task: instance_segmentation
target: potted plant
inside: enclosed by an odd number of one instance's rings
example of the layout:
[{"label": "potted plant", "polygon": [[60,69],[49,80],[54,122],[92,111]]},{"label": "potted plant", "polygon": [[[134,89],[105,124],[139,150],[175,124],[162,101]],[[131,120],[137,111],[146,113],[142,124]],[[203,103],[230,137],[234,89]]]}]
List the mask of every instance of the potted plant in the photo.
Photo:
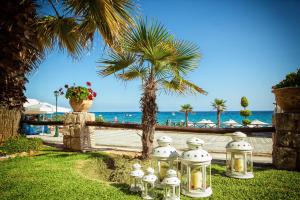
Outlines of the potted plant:
[{"label": "potted plant", "polygon": [[[70,87],[66,84],[65,86],[66,90],[66,95],[64,96],[68,99],[69,99],[70,106],[71,106],[74,112],[87,112],[90,107],[92,106],[93,100],[97,95],[91,88],[91,84],[90,82],[86,82],[87,87],[83,86],[76,86],[74,83],[74,85]],[[62,91],[62,88],[59,90]]]},{"label": "potted plant", "polygon": [[295,72],[287,74],[285,79],[280,82],[276,85],[271,88],[273,88],[272,92],[275,94],[275,98],[278,106],[285,112],[300,112],[300,69],[299,69]]}]

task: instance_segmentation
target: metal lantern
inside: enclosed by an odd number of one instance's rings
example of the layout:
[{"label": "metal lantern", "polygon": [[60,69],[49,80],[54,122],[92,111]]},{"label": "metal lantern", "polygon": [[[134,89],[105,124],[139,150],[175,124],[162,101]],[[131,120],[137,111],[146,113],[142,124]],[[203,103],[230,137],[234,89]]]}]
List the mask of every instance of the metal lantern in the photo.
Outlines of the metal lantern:
[{"label": "metal lantern", "polygon": [[[174,147],[171,146],[172,140],[173,139],[167,136],[163,136],[157,139],[157,141],[159,146],[153,149],[153,155],[152,155],[154,162],[153,166],[156,170],[158,181],[156,186],[158,187],[162,187],[161,182],[164,178],[168,169],[172,169],[177,167],[174,162],[177,160],[179,155]],[[176,164],[177,166],[177,161]]]},{"label": "metal lantern", "polygon": [[141,169],[141,165],[137,163],[133,165],[132,169],[133,169],[130,174],[130,191],[134,192],[138,192],[143,190],[143,186],[142,179],[144,175],[144,173]]},{"label": "metal lantern", "polygon": [[166,177],[163,179],[162,184],[164,187],[164,200],[180,200],[180,181],[177,177],[177,173],[175,170],[169,169],[167,172]]},{"label": "metal lantern", "polygon": [[236,132],[231,135],[233,140],[226,145],[226,175],[230,177],[246,179],[252,178],[254,177],[253,172],[252,150],[253,149],[249,143],[245,141],[246,136],[247,137],[245,133],[240,132]]},{"label": "metal lantern", "polygon": [[206,151],[202,149],[204,141],[198,138],[193,137],[187,140],[187,144],[189,149],[182,154],[181,165],[181,182],[182,194],[186,195],[186,196],[198,198],[199,197],[207,197],[212,194],[211,181],[211,162],[212,158],[210,154]]},{"label": "metal lantern", "polygon": [[154,174],[154,169],[150,167],[146,170],[146,175],[144,176],[142,180],[143,182],[143,187],[144,189],[142,194],[142,198],[146,200],[150,200],[155,199],[155,194],[154,189],[155,183],[157,179],[157,178]]}]

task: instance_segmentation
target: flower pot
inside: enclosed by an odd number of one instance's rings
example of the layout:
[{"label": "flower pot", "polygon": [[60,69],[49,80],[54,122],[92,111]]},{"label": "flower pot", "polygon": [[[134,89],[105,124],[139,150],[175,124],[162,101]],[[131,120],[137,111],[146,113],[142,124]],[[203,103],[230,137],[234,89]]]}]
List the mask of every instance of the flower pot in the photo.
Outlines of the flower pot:
[{"label": "flower pot", "polygon": [[275,94],[275,98],[278,106],[285,112],[300,112],[300,87],[289,87],[285,88],[273,89],[273,91],[271,91]]},{"label": "flower pot", "polygon": [[70,105],[72,108],[74,112],[87,112],[92,105],[93,101],[91,100],[82,100],[78,101],[75,99],[70,99],[70,102],[69,100]]}]

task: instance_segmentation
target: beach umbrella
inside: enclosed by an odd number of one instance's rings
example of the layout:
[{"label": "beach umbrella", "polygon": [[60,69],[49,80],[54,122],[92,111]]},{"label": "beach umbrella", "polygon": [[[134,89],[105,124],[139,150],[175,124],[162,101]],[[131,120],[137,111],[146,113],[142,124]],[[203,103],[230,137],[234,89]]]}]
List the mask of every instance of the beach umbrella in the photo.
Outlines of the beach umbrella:
[{"label": "beach umbrella", "polygon": [[53,113],[53,111],[52,107],[41,103],[33,105],[32,105],[25,107],[25,114],[49,114]]},{"label": "beach umbrella", "polygon": [[223,122],[223,124],[224,124],[231,127],[236,126],[242,126],[234,120],[230,119],[227,121]]},{"label": "beach umbrella", "polygon": [[38,104],[40,103],[38,100],[34,99],[27,99],[27,100],[23,105],[23,107],[26,107]]},{"label": "beach umbrella", "polygon": [[198,122],[196,123],[201,124],[207,124],[207,120],[205,119],[203,119]]},{"label": "beach umbrella", "polygon": [[254,120],[249,124],[252,125],[259,127],[268,125],[268,123],[263,122],[259,120],[256,119]]}]

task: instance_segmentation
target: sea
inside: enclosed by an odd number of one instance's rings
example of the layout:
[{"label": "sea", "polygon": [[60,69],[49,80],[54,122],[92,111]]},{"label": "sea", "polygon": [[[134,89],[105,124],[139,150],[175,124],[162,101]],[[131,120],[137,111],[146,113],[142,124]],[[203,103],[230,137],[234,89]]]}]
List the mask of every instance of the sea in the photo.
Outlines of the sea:
[{"label": "sea", "polygon": [[[112,122],[117,121],[121,123],[141,123],[141,119],[142,113],[140,112],[94,112],[96,116],[102,116],[106,122]],[[165,125],[168,120],[172,122],[178,122],[185,121],[185,114],[181,112],[175,111],[170,111],[168,112],[158,112],[157,117],[157,122],[161,125]],[[216,123],[217,121],[217,113],[214,111],[202,111],[200,112],[195,112],[189,113],[188,117],[188,121],[193,122],[197,122],[203,119],[210,120]],[[251,121],[256,119],[269,124],[272,124],[272,115],[273,111],[252,111],[252,115],[249,118]],[[241,116],[239,111],[226,111],[221,114],[221,122],[223,122],[232,119],[239,123],[242,123],[243,117]]]}]

